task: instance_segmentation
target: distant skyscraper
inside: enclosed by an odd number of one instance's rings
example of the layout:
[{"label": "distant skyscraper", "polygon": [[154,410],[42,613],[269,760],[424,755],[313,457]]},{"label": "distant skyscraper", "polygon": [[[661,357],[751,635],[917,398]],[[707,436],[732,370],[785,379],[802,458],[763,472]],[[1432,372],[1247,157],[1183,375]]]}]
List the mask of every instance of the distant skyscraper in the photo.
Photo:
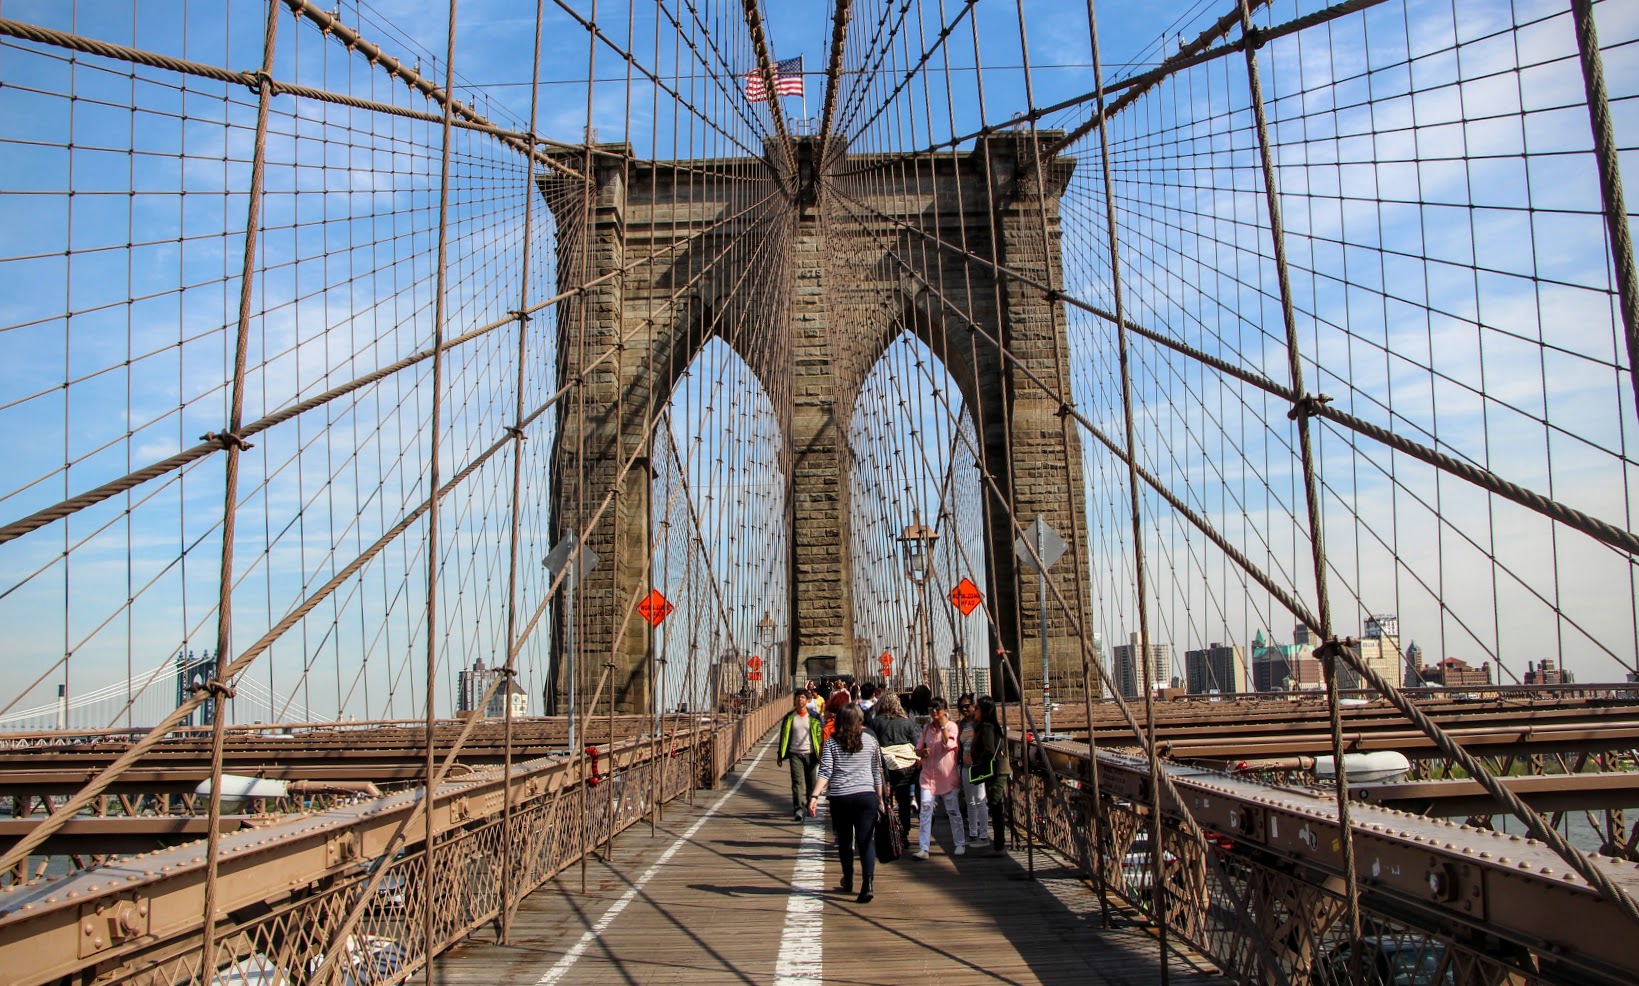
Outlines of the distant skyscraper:
[{"label": "distant skyscraper", "polygon": [[1246,662],[1243,649],[1238,646],[1228,646],[1213,642],[1208,648],[1185,651],[1185,683],[1190,694],[1225,693],[1246,691]]},{"label": "distant skyscraper", "polygon": [[[1390,684],[1403,682],[1406,672],[1406,662],[1399,643],[1398,620],[1394,614],[1381,614],[1367,618],[1362,638],[1355,650],[1363,663]],[[1341,662],[1338,669],[1339,686],[1343,688],[1367,688],[1365,678]]]},{"label": "distant skyscraper", "polygon": [[[1111,676],[1124,698],[1142,696],[1141,685],[1143,668],[1138,633],[1132,633],[1129,637],[1129,643],[1115,646],[1111,653]],[[1150,670],[1154,683],[1165,683],[1169,675],[1171,658],[1170,644],[1151,644],[1149,648]]]},{"label": "distant skyscraper", "polygon": [[[1257,691],[1313,690],[1324,687],[1319,660],[1313,657],[1313,645],[1307,642],[1286,645],[1265,637],[1261,629],[1255,633],[1251,648],[1252,689]],[[1312,636],[1305,632],[1305,640],[1311,640]]]},{"label": "distant skyscraper", "polygon": [[498,670],[487,668],[483,660],[479,658],[472,668],[458,671],[457,694],[457,712],[486,712],[485,707],[481,704],[493,680],[499,674]]},{"label": "distant skyscraper", "polygon": [[939,670],[939,680],[935,686],[944,689],[935,693],[945,697],[952,702],[963,692],[970,691],[979,696],[990,694],[990,672],[989,668],[972,667],[968,668],[968,687],[962,687],[962,677],[958,668],[942,666]]},{"label": "distant skyscraper", "polygon": [[1421,674],[1422,664],[1422,649],[1413,641],[1407,647],[1405,653],[1405,668],[1403,684],[1407,687],[1416,687],[1425,684]]}]

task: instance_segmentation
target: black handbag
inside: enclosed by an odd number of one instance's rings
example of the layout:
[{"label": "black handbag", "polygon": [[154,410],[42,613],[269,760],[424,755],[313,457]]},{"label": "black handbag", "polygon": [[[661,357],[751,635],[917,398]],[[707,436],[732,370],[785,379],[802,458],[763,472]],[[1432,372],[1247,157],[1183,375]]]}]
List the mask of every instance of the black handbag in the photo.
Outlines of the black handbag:
[{"label": "black handbag", "polygon": [[905,846],[904,836],[897,813],[890,809],[879,809],[874,836],[875,836],[876,855],[879,861],[890,862],[898,859],[903,855]]},{"label": "black handbag", "polygon": [[970,784],[982,784],[996,775],[997,750],[987,763],[974,763],[969,765],[967,769],[967,779]]}]

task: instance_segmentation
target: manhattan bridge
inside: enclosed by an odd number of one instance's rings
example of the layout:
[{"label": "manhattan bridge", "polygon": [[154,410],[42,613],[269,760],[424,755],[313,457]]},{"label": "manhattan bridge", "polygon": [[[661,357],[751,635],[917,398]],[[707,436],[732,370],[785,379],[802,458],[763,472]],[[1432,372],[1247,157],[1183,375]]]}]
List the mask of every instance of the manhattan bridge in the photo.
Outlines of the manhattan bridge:
[{"label": "manhattan bridge", "polygon": [[[1639,282],[1623,180],[1639,158],[1639,6],[1622,0],[772,0],[2,0],[0,36],[0,981],[21,984],[880,982],[1387,984],[1633,983],[1639,971],[1639,599]],[[925,715],[928,696],[994,695],[1006,745],[996,851],[968,853],[927,806],[935,853],[880,863],[875,902],[833,892],[826,819],[792,814],[781,737],[795,686],[874,685]]]}]

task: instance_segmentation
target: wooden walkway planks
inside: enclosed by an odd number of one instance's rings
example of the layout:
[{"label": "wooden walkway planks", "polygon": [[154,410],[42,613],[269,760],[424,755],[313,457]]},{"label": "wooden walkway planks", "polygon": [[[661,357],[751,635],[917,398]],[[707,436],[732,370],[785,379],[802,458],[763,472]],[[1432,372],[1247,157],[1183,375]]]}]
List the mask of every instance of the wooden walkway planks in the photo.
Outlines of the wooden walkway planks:
[{"label": "wooden walkway planks", "polygon": [[[509,946],[471,939],[437,960],[434,980],[448,986],[509,986],[516,983],[613,984],[721,983],[774,984],[804,827],[790,818],[788,773],[761,743],[721,791],[696,793],[696,806],[671,805],[653,838],[641,823],[617,839],[613,861],[590,860],[584,897],[577,866],[526,900],[518,910]],[[1037,984],[1149,984],[1160,980],[1154,939],[1137,927],[1097,930],[1097,897],[1049,857],[1037,854],[1038,882],[1023,880],[1022,850],[1011,859],[948,856],[949,836],[941,817],[932,859],[879,865],[876,901],[858,906],[849,895],[824,893],[820,969],[787,953],[787,968],[822,975],[811,982],[873,984],[915,982]],[[1220,982],[1206,963],[1173,957],[1171,980],[1179,986]],[[819,828],[826,849],[824,888],[835,886],[840,874],[827,829]]]}]

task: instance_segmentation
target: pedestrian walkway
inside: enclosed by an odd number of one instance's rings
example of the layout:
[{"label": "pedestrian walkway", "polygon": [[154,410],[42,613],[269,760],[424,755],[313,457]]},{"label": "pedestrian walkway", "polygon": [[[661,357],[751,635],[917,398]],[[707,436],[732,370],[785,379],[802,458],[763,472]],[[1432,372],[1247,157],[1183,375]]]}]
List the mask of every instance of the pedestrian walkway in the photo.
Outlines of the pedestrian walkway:
[{"label": "pedestrian walkway", "polygon": [[[948,831],[940,820],[932,859],[922,863],[909,857],[879,866],[875,901],[865,906],[833,890],[840,874],[824,815],[800,824],[791,820],[788,773],[765,742],[756,747],[720,791],[696,792],[695,805],[671,805],[651,838],[648,825],[636,825],[616,841],[612,860],[589,860],[583,896],[579,867],[571,868],[523,902],[514,921],[510,945],[473,939],[450,950],[436,962],[434,981],[447,986],[507,986],[519,984],[805,983],[888,984],[938,983],[1081,984],[1147,984],[1161,981],[1155,938],[1126,920],[1113,930],[1098,930],[1097,897],[1050,857],[1037,854],[1037,882],[1024,879],[1023,858],[951,857]],[[1173,956],[1170,982],[1191,985],[1221,982],[1201,959]]]}]

